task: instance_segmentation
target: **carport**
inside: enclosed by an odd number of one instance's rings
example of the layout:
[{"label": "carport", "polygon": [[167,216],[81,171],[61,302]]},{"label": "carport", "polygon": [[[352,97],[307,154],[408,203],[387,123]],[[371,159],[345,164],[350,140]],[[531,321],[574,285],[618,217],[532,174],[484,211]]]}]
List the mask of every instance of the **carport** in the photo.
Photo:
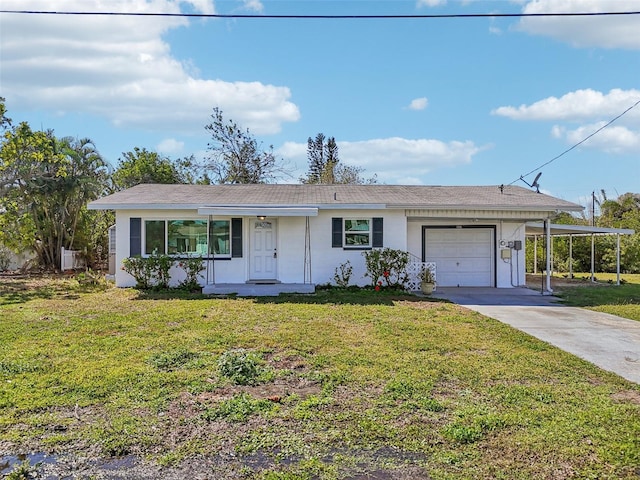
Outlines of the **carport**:
[{"label": "carport", "polygon": [[572,240],[574,236],[591,236],[591,264],[590,273],[592,282],[594,281],[595,235],[616,235],[616,267],[617,279],[616,284],[620,285],[620,235],[630,235],[636,232],[631,229],[620,229],[591,226],[575,225],[553,224],[549,222],[528,222],[525,227],[525,237],[534,238],[534,273],[537,273],[537,242],[539,237],[545,238],[545,244],[550,247],[545,249],[546,253],[546,292],[552,293],[551,283],[552,263],[552,252],[553,244],[550,239],[554,236],[569,236],[569,274],[573,276]]}]

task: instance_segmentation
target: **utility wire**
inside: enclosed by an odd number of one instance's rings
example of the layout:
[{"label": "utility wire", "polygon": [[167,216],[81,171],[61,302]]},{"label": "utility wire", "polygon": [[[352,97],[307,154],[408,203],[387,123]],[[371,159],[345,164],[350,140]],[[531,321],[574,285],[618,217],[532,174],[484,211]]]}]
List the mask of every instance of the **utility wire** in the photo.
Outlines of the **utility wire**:
[{"label": "utility wire", "polygon": [[571,151],[587,141],[598,133],[606,128],[627,113],[640,104],[640,99],[634,103],[634,104],[602,126],[580,141],[550,160],[531,171],[527,173],[512,181],[509,185],[512,185],[518,181],[522,181],[524,177],[526,177],[548,165]]},{"label": "utility wire", "polygon": [[549,13],[483,13],[461,14],[408,14],[404,15],[398,14],[368,15],[304,15],[292,14],[272,15],[250,14],[215,14],[193,13],[163,13],[141,12],[98,12],[76,11],[50,11],[28,10],[0,10],[2,14],[56,15],[97,16],[127,16],[150,17],[177,17],[196,18],[271,19],[429,19],[452,18],[507,18],[538,17],[586,17],[640,15],[640,11],[634,11],[614,12],[610,11],[602,12],[571,12]]}]

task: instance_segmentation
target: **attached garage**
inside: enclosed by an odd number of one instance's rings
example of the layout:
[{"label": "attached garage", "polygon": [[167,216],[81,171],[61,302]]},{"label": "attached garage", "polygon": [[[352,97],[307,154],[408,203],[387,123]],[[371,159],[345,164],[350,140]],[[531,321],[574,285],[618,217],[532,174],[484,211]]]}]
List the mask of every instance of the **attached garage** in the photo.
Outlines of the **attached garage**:
[{"label": "attached garage", "polygon": [[424,262],[436,262],[437,282],[438,286],[469,287],[495,287],[495,281],[495,231],[495,227],[478,227],[474,226],[442,228],[424,226],[423,230],[424,248]]}]

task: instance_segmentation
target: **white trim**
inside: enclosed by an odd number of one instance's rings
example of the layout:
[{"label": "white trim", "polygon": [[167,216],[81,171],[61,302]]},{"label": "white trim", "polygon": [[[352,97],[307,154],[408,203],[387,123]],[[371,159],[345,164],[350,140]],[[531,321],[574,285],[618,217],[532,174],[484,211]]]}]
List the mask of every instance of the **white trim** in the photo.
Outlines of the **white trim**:
[{"label": "white trim", "polygon": [[285,216],[293,217],[306,216],[318,216],[318,209],[309,207],[262,207],[258,206],[250,207],[207,206],[198,208],[198,215],[207,215],[244,216],[284,217]]},{"label": "white trim", "polygon": [[[583,235],[600,234],[604,235],[613,234],[628,234],[630,235],[636,232],[632,229],[625,229],[601,227],[579,225],[549,224],[553,236],[568,235]],[[526,236],[546,234],[544,224],[539,222],[529,222],[525,224]]]}]

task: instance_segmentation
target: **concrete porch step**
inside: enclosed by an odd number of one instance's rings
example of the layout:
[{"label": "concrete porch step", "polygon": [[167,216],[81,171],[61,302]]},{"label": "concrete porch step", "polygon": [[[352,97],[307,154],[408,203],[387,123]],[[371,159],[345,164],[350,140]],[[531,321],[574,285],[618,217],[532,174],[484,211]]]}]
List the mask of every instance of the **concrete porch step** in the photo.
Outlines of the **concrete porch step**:
[{"label": "concrete porch step", "polygon": [[203,289],[203,294],[212,295],[236,294],[243,297],[266,296],[277,296],[282,293],[297,293],[306,294],[315,293],[315,285],[311,284],[290,284],[286,283],[268,284],[243,283],[241,284],[223,284],[219,283],[214,285],[206,285]]}]

